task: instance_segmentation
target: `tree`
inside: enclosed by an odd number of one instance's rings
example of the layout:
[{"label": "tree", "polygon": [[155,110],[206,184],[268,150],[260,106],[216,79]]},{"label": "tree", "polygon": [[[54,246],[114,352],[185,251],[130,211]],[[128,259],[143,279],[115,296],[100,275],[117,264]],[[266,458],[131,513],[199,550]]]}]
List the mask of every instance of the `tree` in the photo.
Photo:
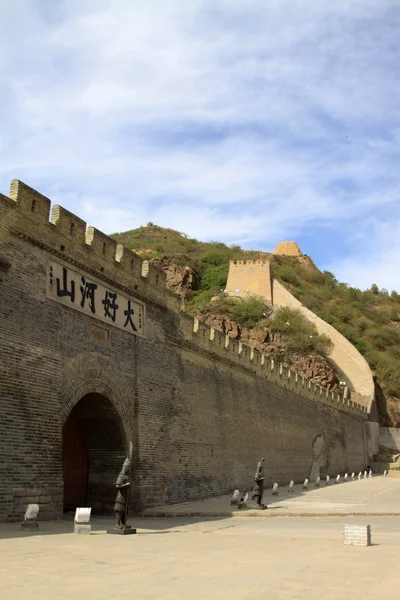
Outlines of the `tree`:
[{"label": "tree", "polygon": [[379,289],[378,287],[374,282],[371,286],[370,290],[374,295],[378,295],[379,293]]}]

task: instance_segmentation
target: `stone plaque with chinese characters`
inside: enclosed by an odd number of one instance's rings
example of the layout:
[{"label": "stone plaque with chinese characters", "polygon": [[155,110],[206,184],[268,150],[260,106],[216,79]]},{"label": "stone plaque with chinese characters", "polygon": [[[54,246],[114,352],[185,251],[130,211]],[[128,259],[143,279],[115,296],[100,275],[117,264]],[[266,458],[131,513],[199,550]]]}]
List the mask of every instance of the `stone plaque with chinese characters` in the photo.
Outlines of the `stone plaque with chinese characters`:
[{"label": "stone plaque with chinese characters", "polygon": [[145,305],[139,301],[133,299],[109,286],[105,283],[102,283],[83,273],[48,258],[46,293],[47,297],[73,309],[135,335],[144,336]]}]

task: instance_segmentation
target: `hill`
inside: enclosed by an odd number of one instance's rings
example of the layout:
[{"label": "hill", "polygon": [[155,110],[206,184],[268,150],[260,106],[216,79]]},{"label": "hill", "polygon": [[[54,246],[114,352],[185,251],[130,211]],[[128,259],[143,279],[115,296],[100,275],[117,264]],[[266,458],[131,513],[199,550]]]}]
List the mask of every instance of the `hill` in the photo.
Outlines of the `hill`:
[{"label": "hill", "polygon": [[332,273],[319,271],[308,257],[280,256],[265,252],[248,251],[238,246],[228,246],[218,241],[202,242],[171,229],[162,228],[150,223],[144,227],[113,235],[118,241],[166,271],[168,285],[182,297],[182,308],[232,336],[279,358],[315,381],[332,389],[340,384],[326,358],[329,342],[320,337],[309,323],[296,314],[290,314],[283,308],[278,315],[270,315],[267,307],[256,298],[240,304],[220,294],[226,285],[230,259],[269,257],[274,275],[303,304],[342,333],[365,357],[376,375],[377,398],[381,425],[400,427],[400,295],[394,290],[391,294],[373,284],[369,290],[363,291],[338,281]]}]

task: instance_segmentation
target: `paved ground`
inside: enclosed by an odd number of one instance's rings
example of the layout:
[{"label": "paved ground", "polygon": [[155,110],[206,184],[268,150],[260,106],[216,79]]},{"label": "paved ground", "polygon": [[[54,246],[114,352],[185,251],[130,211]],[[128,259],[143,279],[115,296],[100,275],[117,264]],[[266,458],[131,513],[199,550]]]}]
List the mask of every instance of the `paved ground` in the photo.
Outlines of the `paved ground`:
[{"label": "paved ground", "polygon": [[[398,599],[400,586],[400,517],[387,516],[371,517],[326,517],[316,513],[315,517],[233,519],[229,517],[211,518],[145,518],[130,520],[139,528],[136,536],[111,536],[104,533],[111,520],[94,519],[92,536],[74,535],[72,522],[41,523],[38,535],[20,532],[18,524],[0,524],[0,600],[64,600],[77,597],[95,600],[134,598],[138,600],[196,600],[202,598],[213,600],[277,600],[300,599],[347,600]],[[382,511],[400,506],[400,480],[377,478],[369,482],[354,482],[363,496],[370,499],[372,506]],[[343,544],[343,524],[352,522],[371,524],[373,545],[369,547],[348,547]],[[319,503],[332,502],[332,495],[341,492],[335,488],[320,491]],[[348,502],[351,484],[338,486]],[[357,497],[350,506],[358,506]]]},{"label": "paved ground", "polygon": [[[265,491],[263,501],[268,507],[267,511],[251,510],[243,511],[230,506],[231,495],[194,502],[190,502],[161,507],[145,511],[145,516],[186,516],[201,517],[222,516],[243,517],[257,515],[261,517],[292,516],[310,516],[317,515],[322,516],[385,515],[400,516],[400,479],[380,476],[374,476],[370,478],[339,483],[331,482],[327,487],[324,481],[318,489],[311,485],[308,490],[304,491],[301,485],[295,485],[295,493],[288,493],[288,486],[280,488],[278,496],[271,496],[271,488]],[[255,504],[249,499],[250,506]]]}]

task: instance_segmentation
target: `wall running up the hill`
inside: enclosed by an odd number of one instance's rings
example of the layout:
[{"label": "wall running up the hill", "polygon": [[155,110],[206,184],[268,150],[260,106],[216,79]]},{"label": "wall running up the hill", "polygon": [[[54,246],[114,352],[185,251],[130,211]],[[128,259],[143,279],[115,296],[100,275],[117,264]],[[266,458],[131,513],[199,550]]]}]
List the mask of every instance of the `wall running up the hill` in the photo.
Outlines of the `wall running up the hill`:
[{"label": "wall running up the hill", "polygon": [[298,310],[303,314],[305,318],[314,324],[319,334],[328,336],[332,343],[330,358],[344,375],[353,388],[352,398],[367,407],[370,413],[374,396],[374,383],[371,370],[366,360],[358,351],[342,334],[329,324],[303,305],[278,281],[274,278],[273,285],[273,296],[274,304]]},{"label": "wall running up the hill", "polygon": [[374,383],[372,373],[366,360],[346,338],[333,327],[299,302],[280,282],[273,278],[269,261],[263,260],[246,261],[242,260],[232,260],[230,264],[226,291],[242,297],[248,297],[249,293],[256,294],[265,298],[269,302],[277,306],[283,306],[300,311],[305,318],[314,324],[317,329],[318,333],[328,336],[332,343],[330,358],[352,389],[352,398],[367,408],[370,414],[374,398]]}]

